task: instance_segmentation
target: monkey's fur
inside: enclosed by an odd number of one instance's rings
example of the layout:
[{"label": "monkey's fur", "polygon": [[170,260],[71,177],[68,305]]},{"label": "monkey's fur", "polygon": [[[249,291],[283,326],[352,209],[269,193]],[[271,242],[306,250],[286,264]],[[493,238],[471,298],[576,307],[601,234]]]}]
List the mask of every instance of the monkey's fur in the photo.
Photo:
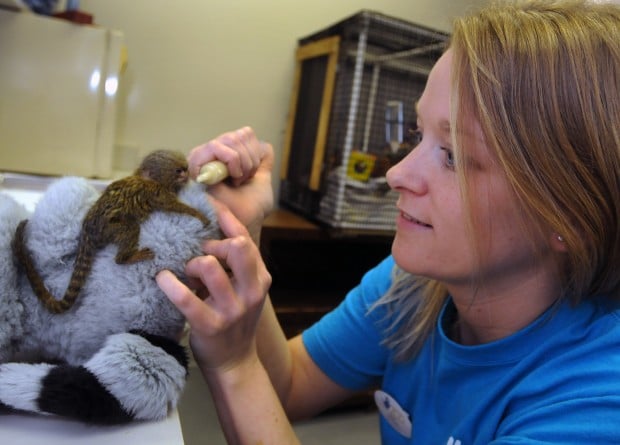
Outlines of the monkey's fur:
[{"label": "monkey's fur", "polygon": [[115,259],[117,264],[130,264],[154,258],[151,248],[138,249],[140,226],[154,211],[165,211],[191,215],[200,220],[207,227],[210,223],[209,219],[201,213],[178,200],[178,192],[189,180],[187,161],[181,153],[167,150],[158,150],[147,155],[133,174],[110,184],[87,213],[83,221],[73,272],[68,286],[62,299],[58,299],[50,293],[35,266],[31,255],[25,245],[24,235],[27,220],[21,221],[17,228],[12,247],[14,255],[24,269],[34,292],[48,310],[53,313],[62,313],[71,308],[77,299],[89,275],[96,253],[111,243],[119,247]]}]

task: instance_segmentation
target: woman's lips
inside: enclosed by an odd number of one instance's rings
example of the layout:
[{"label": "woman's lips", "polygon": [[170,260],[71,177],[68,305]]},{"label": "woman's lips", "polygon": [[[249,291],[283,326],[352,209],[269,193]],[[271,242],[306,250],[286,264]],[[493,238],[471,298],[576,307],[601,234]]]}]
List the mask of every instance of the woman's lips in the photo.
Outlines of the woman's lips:
[{"label": "woman's lips", "polygon": [[431,225],[419,220],[408,214],[402,211],[401,212],[401,217],[407,221],[411,222],[424,227],[431,228],[433,227]]}]

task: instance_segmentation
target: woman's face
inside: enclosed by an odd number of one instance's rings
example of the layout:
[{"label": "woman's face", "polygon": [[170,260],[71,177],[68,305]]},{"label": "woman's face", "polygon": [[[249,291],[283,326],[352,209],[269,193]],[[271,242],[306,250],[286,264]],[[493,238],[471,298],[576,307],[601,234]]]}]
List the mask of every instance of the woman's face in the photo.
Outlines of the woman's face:
[{"label": "woman's face", "polygon": [[466,174],[470,185],[470,206],[469,213],[472,217],[474,237],[467,223],[467,215],[454,162],[450,133],[450,111],[452,50],[448,50],[439,60],[430,74],[424,92],[417,105],[418,123],[421,139],[417,147],[400,162],[388,171],[387,178],[389,185],[400,194],[397,204],[400,214],[397,218],[397,228],[392,250],[396,262],[406,271],[438,280],[449,286],[470,285],[473,275],[487,286],[500,279],[502,284],[509,286],[524,279],[532,266],[533,248],[523,229],[521,213],[499,166],[493,160],[477,123],[466,130],[469,149],[462,155],[467,166]]}]

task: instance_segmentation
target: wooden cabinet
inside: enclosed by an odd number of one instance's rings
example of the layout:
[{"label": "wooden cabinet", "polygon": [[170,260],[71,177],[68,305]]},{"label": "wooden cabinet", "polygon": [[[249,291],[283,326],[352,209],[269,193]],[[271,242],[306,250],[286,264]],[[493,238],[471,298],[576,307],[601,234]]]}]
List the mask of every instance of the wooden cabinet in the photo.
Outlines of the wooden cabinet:
[{"label": "wooden cabinet", "polygon": [[289,337],[299,333],[341,302],[348,290],[357,285],[365,272],[390,254],[393,233],[382,232],[339,230],[322,227],[296,214],[279,208],[266,219],[261,236],[261,251],[273,279],[271,296],[276,312],[285,332]]}]

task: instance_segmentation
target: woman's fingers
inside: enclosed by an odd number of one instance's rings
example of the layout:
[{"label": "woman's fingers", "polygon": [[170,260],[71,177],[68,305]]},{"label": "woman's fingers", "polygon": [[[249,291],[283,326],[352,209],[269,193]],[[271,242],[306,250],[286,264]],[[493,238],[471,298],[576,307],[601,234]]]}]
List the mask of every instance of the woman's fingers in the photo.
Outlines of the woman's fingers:
[{"label": "woman's fingers", "polygon": [[169,299],[185,317],[190,324],[198,323],[202,319],[209,316],[209,310],[197,296],[171,272],[167,270],[163,270],[157,274],[156,281],[161,290],[166,294]]},{"label": "woman's fingers", "polygon": [[191,327],[190,343],[196,359],[202,366],[211,367],[229,366],[244,358],[251,350],[254,343],[256,326],[271,279],[253,242],[246,236],[239,236],[221,241],[215,248],[217,255],[206,255],[194,258],[187,263],[185,271],[187,276],[202,283],[207,296],[203,301],[169,271],[162,271],[156,276],[157,283],[170,300],[186,318]]},{"label": "woman's fingers", "polygon": [[[217,241],[210,241],[205,245],[207,255],[193,259],[187,264],[186,271],[190,276],[198,277],[207,286],[209,294],[219,303],[223,300],[225,305],[231,305],[232,299],[237,300],[245,306],[252,306],[261,302],[271,283],[271,277],[260,257],[260,253],[254,243],[246,236],[236,236]],[[222,264],[226,265],[225,269]]]},{"label": "woman's fingers", "polygon": [[260,165],[262,156],[265,149],[258,140],[253,130],[249,127],[245,127],[237,130],[225,133],[214,139],[191,150],[188,159],[191,177],[196,177],[201,167],[208,162],[217,159],[225,163],[228,169],[230,177],[238,184],[242,183],[254,175]]}]

